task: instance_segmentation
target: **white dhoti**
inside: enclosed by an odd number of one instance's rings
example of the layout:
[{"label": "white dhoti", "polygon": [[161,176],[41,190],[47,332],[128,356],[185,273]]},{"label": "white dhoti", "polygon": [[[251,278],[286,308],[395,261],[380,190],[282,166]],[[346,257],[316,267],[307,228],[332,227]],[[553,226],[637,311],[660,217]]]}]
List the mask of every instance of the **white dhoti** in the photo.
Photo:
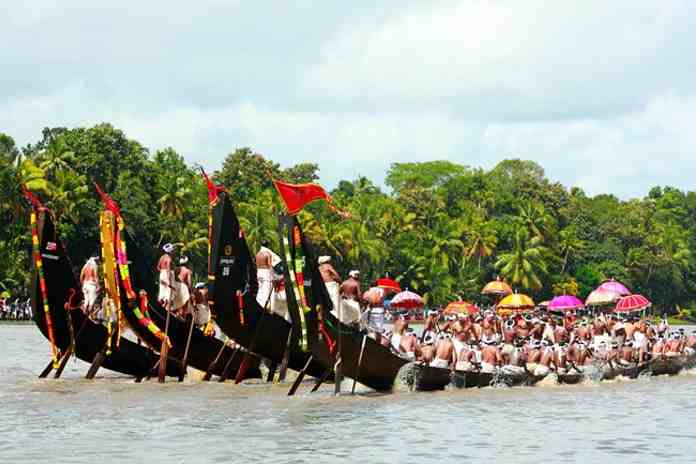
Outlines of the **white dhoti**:
[{"label": "white dhoti", "polygon": [[285,290],[278,292],[273,291],[271,299],[271,312],[280,315],[290,322],[290,316],[288,311],[287,300],[287,296]]},{"label": "white dhoti", "polygon": [[368,323],[368,327],[378,332],[382,332],[384,323],[384,309],[380,307],[376,307],[369,310]]},{"label": "white dhoti", "polygon": [[449,367],[449,363],[446,359],[435,358],[430,364],[431,367],[442,368],[447,368]]},{"label": "white dhoti", "polygon": [[92,311],[96,303],[98,296],[99,292],[99,288],[97,282],[93,281],[85,281],[82,286],[83,298],[83,310],[86,314]]},{"label": "white dhoti", "polygon": [[166,282],[173,283],[174,281],[174,275],[173,271],[166,270],[162,269],[164,270],[160,270],[159,277],[159,287],[158,300],[166,305],[173,298],[172,290]]},{"label": "white dhoti", "polygon": [[346,299],[341,299],[339,305],[340,303],[340,313],[333,309],[332,313],[334,316],[339,317],[340,321],[346,324],[349,324],[360,321],[360,306],[358,301]]},{"label": "white dhoti", "polygon": [[207,303],[199,303],[195,305],[194,321],[195,325],[200,327],[206,325],[210,318],[210,313],[209,308]]},{"label": "white dhoti", "polygon": [[490,373],[495,372],[495,365],[491,363],[485,362],[481,362],[481,372],[486,373]]},{"label": "white dhoti", "polygon": [[544,376],[549,375],[550,371],[549,367],[541,364],[537,364],[533,372],[534,376]]},{"label": "white dhoti", "polygon": [[190,298],[190,294],[188,288],[184,283],[178,282],[174,282],[173,286],[174,288],[173,292],[172,307],[175,311],[180,309],[186,306]]},{"label": "white dhoti", "polygon": [[334,315],[339,308],[339,284],[333,280],[329,282],[325,282],[325,286],[332,303],[334,310]]},{"label": "white dhoti", "polygon": [[256,299],[259,304],[260,305],[265,308],[270,306],[270,299],[273,292],[273,280],[274,274],[271,269],[257,269],[258,290]]},{"label": "white dhoti", "polygon": [[468,361],[458,361],[456,364],[455,369],[458,371],[468,371],[473,370],[473,365]]}]

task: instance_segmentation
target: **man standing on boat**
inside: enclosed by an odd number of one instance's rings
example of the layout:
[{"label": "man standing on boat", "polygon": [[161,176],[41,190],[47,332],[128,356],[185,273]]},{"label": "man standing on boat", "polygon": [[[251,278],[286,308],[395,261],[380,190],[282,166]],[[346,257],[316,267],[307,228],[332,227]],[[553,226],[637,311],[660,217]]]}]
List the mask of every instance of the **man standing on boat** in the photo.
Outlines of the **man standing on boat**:
[{"label": "man standing on boat", "polygon": [[340,276],[333,267],[331,263],[331,256],[322,256],[318,258],[319,270],[334,307],[334,310],[340,313],[339,300],[339,284],[341,280]]},{"label": "man standing on boat", "polygon": [[257,270],[258,289],[257,296],[257,302],[263,307],[267,309],[269,305],[274,292],[274,283],[277,279],[274,270],[274,266],[281,262],[281,258],[269,248],[269,242],[264,240],[260,249],[255,258]]},{"label": "man standing on boat", "polygon": [[189,260],[187,256],[182,256],[179,260],[179,267],[177,272],[177,276],[179,285],[180,302],[178,307],[176,308],[180,317],[184,318],[191,313],[191,295],[193,294],[192,281],[192,271],[187,265]]},{"label": "man standing on boat", "polygon": [[166,310],[170,311],[172,310],[172,306],[174,287],[174,280],[173,261],[171,255],[174,249],[174,245],[170,243],[166,243],[162,248],[164,253],[160,258],[158,262],[157,269],[159,276],[159,288],[158,301]]},{"label": "man standing on boat", "polygon": [[98,298],[99,292],[99,273],[97,261],[97,257],[93,256],[88,259],[82,269],[80,275],[80,279],[83,295],[82,312],[87,315],[92,313]]},{"label": "man standing on boat", "polygon": [[349,278],[342,283],[339,287],[342,322],[348,323],[357,322],[360,318],[360,297],[362,293],[360,287],[359,276],[360,274],[358,270],[353,270],[349,272]]}]

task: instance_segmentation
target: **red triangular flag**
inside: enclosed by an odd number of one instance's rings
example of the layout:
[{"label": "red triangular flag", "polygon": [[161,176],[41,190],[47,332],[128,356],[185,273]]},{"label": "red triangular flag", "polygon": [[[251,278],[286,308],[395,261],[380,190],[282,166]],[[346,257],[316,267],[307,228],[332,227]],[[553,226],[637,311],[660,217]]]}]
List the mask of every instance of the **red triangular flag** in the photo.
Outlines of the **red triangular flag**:
[{"label": "red triangular flag", "polygon": [[121,215],[119,206],[108,194],[107,195],[95,181],[94,185],[100,197],[106,208],[112,212],[117,217]]},{"label": "red triangular flag", "polygon": [[289,214],[294,215],[298,213],[308,204],[314,201],[325,199],[330,205],[332,201],[330,195],[320,186],[316,184],[293,184],[287,183],[277,180],[273,180],[273,183],[285,204]]},{"label": "red triangular flag", "polygon": [[208,190],[208,195],[209,203],[214,204],[217,202],[219,193],[225,190],[224,187],[217,186],[212,182],[203,169],[201,167],[201,173],[203,177],[206,182]]}]

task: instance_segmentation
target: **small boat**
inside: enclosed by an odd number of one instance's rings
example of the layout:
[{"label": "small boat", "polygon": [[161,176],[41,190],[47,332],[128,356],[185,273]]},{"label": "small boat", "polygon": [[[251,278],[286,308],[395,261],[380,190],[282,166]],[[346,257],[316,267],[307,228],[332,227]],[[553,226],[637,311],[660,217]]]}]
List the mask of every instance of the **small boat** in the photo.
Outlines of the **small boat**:
[{"label": "small boat", "polygon": [[[81,310],[78,304],[82,297],[81,287],[73,271],[72,265],[56,229],[56,225],[50,212],[44,208],[33,212],[36,229],[35,245],[41,259],[42,272],[40,276],[35,261],[32,278],[31,298],[34,320],[40,331],[50,341],[52,337],[61,358],[60,366],[64,367],[70,355],[74,355],[79,359],[91,364],[107,345],[109,334],[105,326],[88,318]],[[138,378],[147,376],[158,361],[158,357],[152,351],[121,336],[120,340],[112,339],[111,346],[119,347],[103,358],[101,366],[109,370]],[[42,376],[48,375],[53,363],[50,363]],[[170,368],[167,375],[176,375],[176,371]],[[43,284],[45,289],[46,301],[41,288]],[[57,372],[58,377],[62,369]]]},{"label": "small boat", "polygon": [[[130,327],[142,341],[154,351],[159,351],[162,346],[162,339],[167,323],[167,312],[156,300],[155,280],[153,276],[154,266],[150,265],[141,249],[125,228],[125,223],[117,209],[108,209],[108,203],[102,217],[102,227],[114,227],[118,230],[121,243],[117,246],[122,260],[117,264],[119,292],[122,312]],[[167,357],[176,359],[181,367],[182,361],[186,356],[187,363],[193,368],[219,376],[235,376],[244,356],[217,338],[204,335],[202,331],[196,328],[191,331],[190,323],[170,314],[167,336],[171,343]],[[260,378],[259,357],[252,357],[245,372],[244,378]],[[152,298],[143,297],[142,290]],[[180,372],[180,380],[186,372]],[[105,235],[102,229],[102,240]],[[189,332],[191,336],[189,346]]]},{"label": "small boat", "polygon": [[[280,236],[286,265],[285,273],[286,291],[288,298],[288,307],[304,320],[301,324],[302,333],[313,356],[326,365],[333,366],[339,364],[341,376],[350,378],[377,391],[388,391],[392,389],[395,381],[403,367],[412,362],[392,352],[390,348],[383,346],[370,336],[367,331],[340,322],[333,312],[333,305],[318,268],[316,257],[295,216],[280,216],[279,220],[280,224]],[[441,390],[450,382],[450,370],[413,364],[413,389],[424,391]]]},{"label": "small boat", "polygon": [[220,191],[210,203],[210,244],[208,290],[210,309],[217,323],[224,333],[251,352],[269,360],[276,365],[281,365],[287,354],[287,367],[297,371],[304,371],[311,376],[318,378],[323,377],[330,368],[315,358],[310,359],[310,354],[300,346],[300,329],[281,316],[263,308],[256,300],[258,285],[255,262],[250,252],[232,204],[226,192]]}]

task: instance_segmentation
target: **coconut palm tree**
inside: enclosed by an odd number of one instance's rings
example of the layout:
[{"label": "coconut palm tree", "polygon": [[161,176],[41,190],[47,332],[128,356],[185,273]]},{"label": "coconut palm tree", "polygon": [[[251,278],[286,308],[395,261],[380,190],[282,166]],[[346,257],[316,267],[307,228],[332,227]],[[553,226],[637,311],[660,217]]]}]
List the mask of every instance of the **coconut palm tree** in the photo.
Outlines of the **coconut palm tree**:
[{"label": "coconut palm tree", "polygon": [[559,247],[563,257],[563,263],[561,271],[561,275],[564,273],[568,264],[570,256],[585,248],[585,242],[578,237],[577,231],[574,227],[570,226],[560,231],[560,238]]},{"label": "coconut palm tree", "polygon": [[546,250],[542,243],[542,239],[538,236],[534,236],[530,238],[526,228],[519,228],[516,233],[512,250],[499,256],[495,266],[500,272],[504,276],[514,285],[518,285],[526,289],[535,291],[542,288],[541,277],[547,273],[547,268],[544,256]]}]

